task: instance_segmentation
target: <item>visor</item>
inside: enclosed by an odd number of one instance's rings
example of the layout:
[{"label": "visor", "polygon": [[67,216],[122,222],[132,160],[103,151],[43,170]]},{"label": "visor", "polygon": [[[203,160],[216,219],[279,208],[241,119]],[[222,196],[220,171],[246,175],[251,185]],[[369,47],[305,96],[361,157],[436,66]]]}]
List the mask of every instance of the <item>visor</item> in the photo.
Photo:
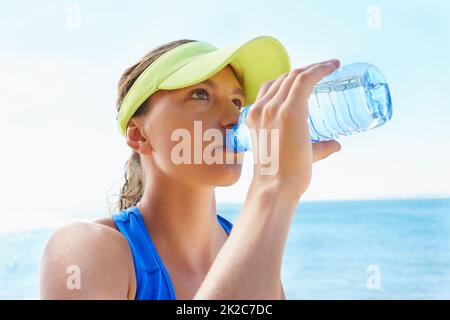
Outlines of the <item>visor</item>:
[{"label": "visor", "polygon": [[208,43],[198,41],[183,44],[165,53],[152,63],[135,81],[122,102],[117,119],[120,133],[124,136],[129,121],[138,108],[154,93],[159,90],[170,90],[184,88],[201,82],[213,76],[229,64],[233,68],[246,96],[246,100],[249,105],[253,103],[259,91],[261,85],[266,81],[275,79],[282,74],[290,71],[290,60],[287,52],[281,43],[275,38],[268,36],[260,36],[243,43],[219,49]]}]

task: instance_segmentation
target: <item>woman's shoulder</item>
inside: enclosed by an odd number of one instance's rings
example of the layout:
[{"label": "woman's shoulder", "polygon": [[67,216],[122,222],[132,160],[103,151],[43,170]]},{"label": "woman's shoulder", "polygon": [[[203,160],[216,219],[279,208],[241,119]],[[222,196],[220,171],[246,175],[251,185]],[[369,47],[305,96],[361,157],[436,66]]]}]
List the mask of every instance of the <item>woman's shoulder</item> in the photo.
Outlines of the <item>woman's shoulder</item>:
[{"label": "woman's shoulder", "polygon": [[[56,230],[52,235],[49,242],[63,243],[69,245],[75,245],[79,246],[85,243],[89,243],[92,249],[92,242],[94,242],[100,246],[103,247],[109,243],[113,242],[120,247],[127,247],[127,241],[119,231],[115,227],[113,220],[109,216],[92,221],[77,221],[66,224]],[[72,241],[76,239],[76,242]]]},{"label": "woman's shoulder", "polygon": [[103,226],[107,227],[116,231],[120,233],[118,230],[112,217],[103,217],[93,221],[93,223]]},{"label": "woman's shoulder", "polygon": [[[106,284],[109,280],[113,280],[116,285],[128,288],[130,278],[126,275],[133,275],[132,270],[134,270],[132,254],[127,241],[120,232],[115,229],[108,219],[100,219],[96,221],[88,222],[81,221],[69,223],[61,227],[54,232],[48,241],[43,254],[41,265],[43,279],[41,281],[52,283],[57,287],[52,292],[68,291],[63,287],[59,288],[67,276],[68,268],[74,266],[90,279],[95,279],[95,281],[90,281],[86,290]],[[125,275],[122,279],[116,275]]]}]

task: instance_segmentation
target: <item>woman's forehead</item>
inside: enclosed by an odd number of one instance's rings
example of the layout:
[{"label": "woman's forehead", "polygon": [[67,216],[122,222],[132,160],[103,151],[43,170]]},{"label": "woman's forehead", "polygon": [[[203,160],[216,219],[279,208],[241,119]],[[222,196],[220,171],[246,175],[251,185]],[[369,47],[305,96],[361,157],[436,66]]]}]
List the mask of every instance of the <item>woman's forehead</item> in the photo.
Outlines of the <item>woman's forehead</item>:
[{"label": "woman's forehead", "polygon": [[190,87],[192,87],[201,83],[202,84],[206,84],[217,89],[218,86],[220,86],[224,85],[231,88],[232,89],[238,88],[242,88],[240,83],[239,82],[233,69],[232,69],[229,65],[224,68],[211,77],[205,80]]},{"label": "woman's forehead", "polygon": [[230,88],[237,93],[241,93],[245,95],[233,69],[230,65],[228,65],[211,77],[201,82],[187,87],[177,89],[169,90],[160,89],[151,96],[162,96],[180,93],[184,92],[199,85],[200,84],[204,84],[213,87],[223,86],[225,85]]}]

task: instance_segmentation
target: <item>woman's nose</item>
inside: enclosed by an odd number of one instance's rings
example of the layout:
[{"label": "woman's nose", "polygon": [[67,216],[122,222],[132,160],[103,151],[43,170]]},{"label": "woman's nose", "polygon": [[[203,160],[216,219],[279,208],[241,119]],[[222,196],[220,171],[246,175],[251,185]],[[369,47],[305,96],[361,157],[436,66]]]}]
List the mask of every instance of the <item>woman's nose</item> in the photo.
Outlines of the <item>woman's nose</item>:
[{"label": "woman's nose", "polygon": [[235,126],[238,122],[239,120],[239,116],[241,115],[241,111],[237,105],[232,101],[228,98],[228,99],[221,100],[219,110],[220,108],[219,122],[220,120],[220,127],[226,129],[230,129]]},{"label": "woman's nose", "polygon": [[226,105],[221,108],[220,124],[221,126],[222,127],[226,129],[230,129],[237,124],[240,116],[241,111],[239,109],[233,102],[229,101]]}]

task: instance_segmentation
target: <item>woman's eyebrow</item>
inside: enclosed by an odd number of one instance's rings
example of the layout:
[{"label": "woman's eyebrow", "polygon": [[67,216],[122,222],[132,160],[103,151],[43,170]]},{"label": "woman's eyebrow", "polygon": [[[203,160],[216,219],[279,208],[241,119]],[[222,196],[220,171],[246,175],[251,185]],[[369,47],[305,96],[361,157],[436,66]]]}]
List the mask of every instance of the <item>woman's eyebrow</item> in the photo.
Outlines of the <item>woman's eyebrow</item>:
[{"label": "woman's eyebrow", "polygon": [[[217,83],[212,80],[208,79],[207,79],[202,82],[201,83],[205,84],[215,89],[217,89],[218,86]],[[233,90],[232,94],[238,94],[243,96],[244,97],[245,97],[245,93],[244,92],[241,88],[238,87]]]}]

